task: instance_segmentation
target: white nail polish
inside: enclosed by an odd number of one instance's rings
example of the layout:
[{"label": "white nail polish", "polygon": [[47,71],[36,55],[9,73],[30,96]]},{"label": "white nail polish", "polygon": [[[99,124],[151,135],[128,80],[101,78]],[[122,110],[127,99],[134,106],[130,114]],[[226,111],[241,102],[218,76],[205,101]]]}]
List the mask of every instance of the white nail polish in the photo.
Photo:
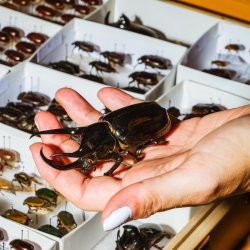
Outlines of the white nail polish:
[{"label": "white nail polish", "polygon": [[119,226],[129,219],[132,218],[132,212],[131,210],[127,205],[116,210],[107,218],[105,220],[103,224],[104,231],[108,231],[113,229]]},{"label": "white nail polish", "polygon": [[39,126],[37,122],[35,120],[35,124],[38,130],[39,130]]}]

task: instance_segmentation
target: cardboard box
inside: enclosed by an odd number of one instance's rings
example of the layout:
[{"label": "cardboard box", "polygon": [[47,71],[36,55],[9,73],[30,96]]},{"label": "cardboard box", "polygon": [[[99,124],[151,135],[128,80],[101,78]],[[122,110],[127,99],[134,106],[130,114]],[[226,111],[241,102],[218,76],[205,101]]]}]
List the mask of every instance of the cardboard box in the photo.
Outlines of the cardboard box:
[{"label": "cardboard box", "polygon": [[[95,74],[101,76],[108,85],[123,88],[128,86],[131,79],[129,76],[132,72],[139,71],[147,71],[158,75],[158,83],[150,88],[144,87],[148,91],[144,94],[136,94],[142,99],[149,100],[153,100],[161,95],[160,88],[164,83],[165,78],[170,72],[172,68],[165,70],[159,70],[147,68],[146,70],[143,64],[138,65],[137,59],[144,55],[157,55],[171,60],[173,67],[177,65],[183,56],[187,48],[170,43],[153,38],[130,32],[118,29],[101,24],[83,20],[75,19],[64,27],[62,30],[40,49],[33,61],[43,65],[49,65],[49,63],[67,59],[72,62],[80,66],[80,67],[83,72]],[[107,62],[99,53],[105,51],[115,51],[124,53],[129,55],[130,59],[129,62],[122,67],[118,66],[116,67],[117,73],[106,73],[97,71],[88,64],[94,60]],[[99,47],[99,52],[88,53],[80,50],[71,43],[77,41],[82,41],[94,43],[95,45]],[[130,86],[136,86],[135,82]]]},{"label": "cardboard box", "polygon": [[[247,98],[250,94],[250,85],[243,83],[250,79],[250,56],[249,52],[250,48],[249,44],[250,34],[249,29],[244,27],[238,26],[224,22],[221,22],[213,27],[196,42],[184,57],[182,63],[178,66],[177,73],[177,83],[178,83],[184,80],[193,80],[233,93],[240,95]],[[236,72],[232,76],[232,80],[226,79],[203,72],[202,70],[211,68],[216,69],[224,69]],[[236,51],[226,49],[226,46],[231,44],[235,44],[241,47]],[[211,62],[217,60],[219,60],[227,63],[228,64],[224,67],[217,66]]]},{"label": "cardboard box", "polygon": [[250,10],[250,2],[247,0],[211,0],[207,1],[193,0],[178,0],[176,1],[182,2],[196,6],[207,10],[215,12],[238,19],[242,20],[243,21],[250,22],[250,14],[249,16]]},{"label": "cardboard box", "polygon": [[88,20],[104,23],[105,16],[109,10],[110,12],[110,22],[116,22],[119,18],[121,14],[127,15],[129,19],[133,21],[135,20],[139,23],[147,26],[159,31],[159,34],[162,39],[169,39],[170,41],[181,42],[182,44],[191,45],[197,41],[207,30],[217,23],[220,19],[176,6],[165,2],[153,0],[110,0],[97,12],[91,16]]}]

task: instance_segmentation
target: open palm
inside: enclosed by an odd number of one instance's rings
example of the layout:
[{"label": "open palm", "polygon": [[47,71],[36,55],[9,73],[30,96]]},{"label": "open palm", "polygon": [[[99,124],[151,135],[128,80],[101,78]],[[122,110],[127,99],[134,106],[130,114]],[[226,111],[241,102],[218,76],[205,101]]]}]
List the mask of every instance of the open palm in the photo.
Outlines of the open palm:
[{"label": "open palm", "polygon": [[[72,152],[78,149],[80,146],[67,135],[42,135],[42,143],[36,143],[31,146],[31,150],[36,164],[41,175],[45,179],[68,199],[81,208],[87,210],[103,210],[105,206],[112,196],[125,187],[134,183],[163,174],[163,173],[171,171],[181,165],[186,159],[188,152],[204,137],[214,130],[231,120],[249,113],[249,106],[238,109],[228,110],[213,114],[203,118],[194,118],[180,123],[177,128],[165,138],[170,142],[166,145],[150,146],[143,151],[144,159],[136,164],[131,168],[122,165],[112,177],[102,175],[111,167],[111,163],[102,164],[93,174],[93,176],[88,177],[78,170],[59,171],[47,165],[41,158],[39,153],[42,146],[46,156],[49,157],[56,152],[56,147],[65,152]],[[97,122],[102,114],[96,110],[83,98],[76,92],[71,89],[64,88],[58,91],[56,95],[57,101],[62,105],[73,120],[80,126],[87,126],[92,123]],[[100,99],[109,110],[114,110],[137,103],[142,101],[132,97],[117,89],[111,88],[104,88],[97,93]],[[61,126],[53,115],[47,112],[39,112],[35,119],[40,131],[45,130],[60,128]],[[68,161],[74,161],[69,158]]]}]

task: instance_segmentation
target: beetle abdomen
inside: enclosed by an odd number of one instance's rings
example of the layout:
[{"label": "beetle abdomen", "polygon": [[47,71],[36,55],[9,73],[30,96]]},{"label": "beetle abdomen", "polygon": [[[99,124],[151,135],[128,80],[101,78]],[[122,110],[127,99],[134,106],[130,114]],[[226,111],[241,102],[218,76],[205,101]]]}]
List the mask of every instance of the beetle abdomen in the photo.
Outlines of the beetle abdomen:
[{"label": "beetle abdomen", "polygon": [[112,126],[112,132],[120,142],[124,144],[128,147],[137,147],[145,144],[151,140],[155,140],[165,135],[170,130],[171,124],[170,120],[168,117],[166,110],[156,103],[154,102],[147,102],[126,107],[113,112],[104,117],[104,120],[108,121]]}]

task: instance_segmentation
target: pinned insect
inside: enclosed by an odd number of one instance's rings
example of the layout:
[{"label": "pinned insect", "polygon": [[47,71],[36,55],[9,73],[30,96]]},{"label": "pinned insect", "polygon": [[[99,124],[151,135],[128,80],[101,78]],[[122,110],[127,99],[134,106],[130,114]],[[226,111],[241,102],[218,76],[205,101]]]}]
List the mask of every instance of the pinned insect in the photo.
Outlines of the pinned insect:
[{"label": "pinned insect", "polygon": [[76,4],[72,6],[76,12],[77,12],[83,15],[87,15],[92,11],[94,10],[93,6],[92,8],[86,5],[85,5]]},{"label": "pinned insect", "polygon": [[9,243],[11,248],[11,249],[20,250],[35,250],[35,249],[34,245],[33,245],[27,241],[25,241],[20,239],[16,239],[14,240],[13,240]]},{"label": "pinned insect", "polygon": [[210,63],[213,64],[219,67],[226,67],[229,63],[230,62],[219,60],[214,60]]},{"label": "pinned insect", "polygon": [[15,27],[9,26],[7,26],[3,28],[2,31],[8,33],[9,36],[13,39],[19,39],[24,36],[24,31],[22,29]]},{"label": "pinned insect", "polygon": [[16,48],[17,50],[27,54],[32,54],[36,51],[36,47],[33,43],[25,42],[26,41],[22,41],[16,44]]},{"label": "pinned insect", "polygon": [[56,206],[57,204],[57,200],[58,196],[56,192],[53,190],[46,188],[41,188],[36,191],[36,196],[43,199],[47,200],[51,205]]},{"label": "pinned insect", "polygon": [[40,5],[36,7],[36,11],[42,16],[48,18],[52,18],[58,15],[58,12],[55,10],[51,8],[44,5]]},{"label": "pinned insect", "polygon": [[75,47],[73,48],[77,48],[82,51],[89,53],[96,52],[94,51],[98,52],[100,49],[98,48],[100,47],[90,42],[80,41],[76,41],[71,44]]},{"label": "pinned insect", "polygon": [[138,228],[132,225],[124,225],[123,227],[124,231],[122,235],[120,237],[120,230],[118,230],[117,235],[116,246],[116,250],[149,250],[153,247],[157,248],[158,249],[162,249],[157,245],[163,238],[167,238],[170,239],[172,235],[166,232],[157,230],[158,229],[150,228],[142,228],[138,229]]},{"label": "pinned insect", "polygon": [[29,187],[31,186],[32,182],[34,182],[41,185],[43,184],[41,183],[33,176],[31,176],[25,173],[26,172],[21,172],[19,173],[14,174],[14,178],[13,178],[12,182],[18,182],[22,189],[23,191],[24,187],[24,186]]},{"label": "pinned insect", "polygon": [[111,26],[122,29],[127,30],[141,34],[156,38],[158,38],[158,36],[156,32],[154,30],[143,25],[137,24],[133,22],[124,14],[121,15],[118,21],[114,23],[110,23],[109,21],[110,11],[106,14],[105,21],[104,19],[105,24]]},{"label": "pinned insect", "polygon": [[35,107],[39,107],[48,105],[50,103],[51,99],[46,95],[42,93],[38,92],[28,91],[30,92],[22,92],[18,95],[17,99],[22,101],[22,102],[31,104]]},{"label": "pinned insect", "polygon": [[112,73],[116,73],[116,69],[111,66],[111,64],[100,61],[93,61],[88,64],[90,65],[96,69],[97,73],[99,72]]},{"label": "pinned insect", "polygon": [[4,191],[13,193],[14,194],[15,194],[15,190],[13,184],[7,180],[3,178],[0,177],[0,191]]},{"label": "pinned insect", "polygon": [[132,81],[129,82],[129,85],[135,81],[136,81],[139,89],[140,85],[141,84],[145,86],[152,85],[150,86],[155,85],[159,82],[158,75],[154,73],[151,73],[143,71],[138,71],[129,75],[130,78],[132,78]]},{"label": "pinned insect", "polygon": [[245,50],[245,46],[242,44],[231,44],[231,43],[227,45],[226,44],[225,49],[228,50],[229,52],[232,51],[236,51],[237,52]]},{"label": "pinned insect", "polygon": [[25,55],[22,53],[18,51],[10,49],[11,50],[6,50],[4,53],[8,58],[9,59],[16,63],[21,62],[25,60]]},{"label": "pinned insect", "polygon": [[117,52],[109,51],[105,51],[101,53],[100,53],[103,57],[107,59],[109,63],[117,64],[122,66],[123,65],[124,65],[126,57],[129,57],[130,62],[131,60],[131,55],[126,54]]},{"label": "pinned insect", "polygon": [[57,62],[53,62],[49,64],[49,68],[50,67],[56,70],[66,73],[74,75],[80,73],[80,69],[78,65],[75,64],[68,61],[59,61]]},{"label": "pinned insect", "polygon": [[29,218],[27,214],[22,213],[22,212],[15,209],[8,209],[10,210],[6,210],[2,215],[2,217],[9,219],[24,225],[29,225],[29,224],[32,220]]},{"label": "pinned insect", "polygon": [[38,230],[48,234],[53,235],[60,238],[63,237],[63,234],[61,230],[51,225],[47,224],[46,225],[42,225],[42,226],[38,228]]},{"label": "pinned insect", "polygon": [[58,157],[63,156],[80,158],[72,163],[65,165],[59,165],[53,160],[46,157],[41,149],[40,153],[43,160],[49,165],[58,170],[66,170],[80,168],[86,174],[88,174],[90,170],[96,168],[97,163],[105,161],[115,161],[111,169],[106,172],[105,175],[111,175],[119,166],[123,161],[123,156],[129,154],[137,161],[141,160],[143,157],[141,154],[142,149],[151,144],[167,144],[165,137],[178,121],[176,118],[172,117],[167,114],[166,110],[154,102],[146,102],[125,107],[107,114],[103,117],[99,123],[95,123],[87,127],[70,128],[41,131],[32,135],[32,136],[44,134],[63,134],[80,135],[82,139],[78,150],[72,153],[62,153],[54,154],[53,157]]},{"label": "pinned insect", "polygon": [[207,73],[221,77],[228,79],[232,79],[236,74],[236,71],[231,70],[227,69],[213,68],[211,69],[204,69],[203,72]]},{"label": "pinned insect", "polygon": [[10,38],[11,39],[9,34],[7,32],[1,31],[0,32],[0,42],[5,44],[10,42]]},{"label": "pinned insect", "polygon": [[161,70],[165,70],[170,69],[172,68],[172,64],[171,60],[168,59],[163,57],[152,55],[145,55],[138,58],[138,64],[144,64],[144,65],[152,68],[156,68]]},{"label": "pinned insect", "polygon": [[59,212],[57,216],[58,220],[58,225],[57,225],[59,229],[63,232],[67,232],[72,230],[76,228],[77,226],[77,225],[72,214],[66,211],[62,211],[60,212]]},{"label": "pinned insect", "polygon": [[20,159],[20,155],[17,151],[10,149],[0,148],[0,157],[1,161],[4,165],[5,166],[11,168],[17,168],[19,167]]},{"label": "pinned insect", "polygon": [[26,198],[23,203],[23,205],[27,205],[29,213],[39,214],[43,215],[48,213],[49,210],[51,210],[51,205],[49,201],[36,196],[33,196]]},{"label": "pinned insect", "polygon": [[41,45],[42,44],[48,39],[48,36],[44,34],[35,32],[32,32],[28,34],[27,37],[28,39],[37,45]]}]

